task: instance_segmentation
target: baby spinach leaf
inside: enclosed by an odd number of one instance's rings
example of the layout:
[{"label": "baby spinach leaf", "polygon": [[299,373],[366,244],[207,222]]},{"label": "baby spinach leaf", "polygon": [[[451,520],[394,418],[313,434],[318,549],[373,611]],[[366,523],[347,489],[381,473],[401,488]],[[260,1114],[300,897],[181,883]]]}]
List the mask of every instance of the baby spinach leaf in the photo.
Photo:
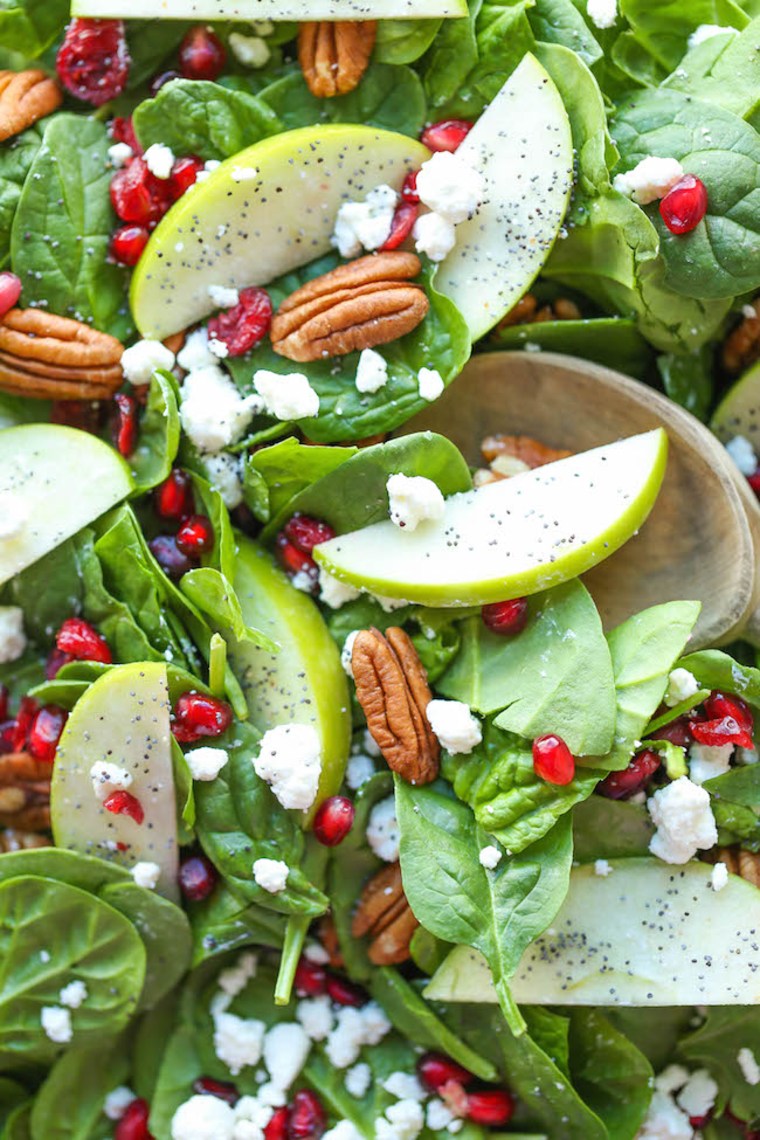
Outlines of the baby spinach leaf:
[{"label": "baby spinach leaf", "polygon": [[756,808],[760,803],[760,764],[754,764],[732,768],[729,772],[704,782],[704,786],[713,796],[752,808]]},{"label": "baby spinach leaf", "polygon": [[713,401],[714,379],[711,349],[706,346],[700,350],[687,355],[670,353],[658,356],[656,363],[666,393],[670,399],[684,407],[699,419],[705,421]]},{"label": "baby spinach leaf", "polygon": [[602,57],[602,49],[575,4],[570,0],[536,0],[535,6],[528,9],[528,19],[536,40],[544,43],[560,45],[575,52],[585,65],[590,66]]},{"label": "baby spinach leaf", "polygon": [[6,48],[31,58],[41,55],[44,50],[54,42],[63,31],[69,17],[69,7],[68,0],[4,0],[0,10],[0,43]]},{"label": "baby spinach leaf", "polygon": [[645,856],[649,853],[649,843],[654,832],[654,827],[645,805],[607,799],[600,795],[592,795],[573,809],[572,817],[573,825],[574,857],[577,862],[586,863],[606,858]]},{"label": "baby spinach leaf", "polygon": [[691,51],[680,62],[676,70],[665,82],[664,86],[677,89],[698,99],[720,106],[744,119],[749,119],[760,105],[760,63],[755,48],[760,27],[760,17],[756,17],[739,35],[714,36]]},{"label": "baby spinach leaf", "polygon": [[2,1140],[33,1140],[30,1128],[30,1121],[33,1102],[29,1101],[25,1104],[21,1104],[12,1111],[5,1122],[3,1131],[1,1135]]},{"label": "baby spinach leaf", "polygon": [[151,380],[147,404],[141,419],[139,437],[137,447],[130,457],[130,464],[135,481],[135,495],[142,495],[166,479],[170,471],[178,450],[180,437],[180,427],[175,384],[169,373],[157,371]]},{"label": "baby spinach leaf", "polygon": [[455,95],[468,73],[477,64],[478,52],[475,31],[475,23],[484,0],[468,0],[469,11],[466,17],[444,20],[440,29],[422,63],[422,72],[424,88],[431,110],[438,108]]},{"label": "baby spinach leaf", "polygon": [[748,1048],[760,1059],[760,1020],[755,1007],[750,1006],[743,1008],[714,1006],[709,1009],[704,1024],[680,1042],[680,1053],[687,1064],[696,1067],[706,1067],[718,1082],[721,1094],[731,1105],[732,1111],[744,1121],[760,1116],[760,1084],[751,1085],[744,1077],[737,1060],[739,1049]]},{"label": "baby spinach leaf", "polygon": [[23,304],[43,303],[53,312],[91,322],[99,329],[107,329],[124,303],[125,269],[107,260],[114,220],[109,197],[111,174],[107,164],[110,141],[105,126],[96,120],[73,114],[60,114],[51,119],[45,127],[42,144],[34,157],[17,206],[11,232],[11,264],[23,283]]},{"label": "baby spinach leaf", "polygon": [[[293,498],[356,454],[358,449],[353,447],[309,446],[303,444],[293,437],[289,437],[268,447],[264,447],[252,453],[247,461],[246,480],[253,471],[263,479],[265,489],[260,507],[253,511],[262,522],[267,522],[272,516],[279,517]],[[249,506],[254,509],[253,504],[246,498]]]},{"label": "baby spinach leaf", "polygon": [[577,320],[560,320],[508,326],[495,330],[490,339],[497,347],[507,350],[526,348],[530,344],[537,344],[544,350],[563,353],[593,361],[643,380],[651,362],[652,351],[638,331],[633,320],[616,317],[600,317]]},{"label": "baby spinach leaf", "polygon": [[376,62],[395,64],[408,64],[414,62],[424,54],[434,41],[443,23],[443,19],[386,19],[378,21],[376,42],[373,55]]},{"label": "baby spinach leaf", "polygon": [[166,61],[168,56],[176,52],[183,37],[193,27],[190,21],[156,19],[154,20],[130,20],[127,26],[128,47],[131,60],[127,86],[127,90],[133,90],[162,72],[161,64]]},{"label": "baby spinach leaf", "polygon": [[[23,1104],[28,1098],[28,1092],[24,1085],[8,1077],[0,1077],[0,1128],[6,1123],[12,1110]],[[4,1135],[0,1131],[0,1136]]]},{"label": "baby spinach leaf", "polygon": [[184,595],[207,617],[214,628],[219,629],[240,642],[247,641],[265,648],[268,652],[278,653],[279,645],[262,632],[246,624],[238,598],[231,584],[226,577],[217,570],[207,566],[186,572],[180,582],[180,587]]},{"label": "baby spinach leaf", "polygon": [[[41,127],[33,127],[6,143],[0,153],[0,266],[4,265],[10,254],[10,240],[12,223],[27,175],[41,144]],[[0,10],[0,32],[2,28],[2,14]]]},{"label": "baby spinach leaf", "polygon": [[585,1102],[604,1122],[611,1140],[628,1140],[635,1135],[642,1123],[651,1099],[652,1068],[644,1055],[596,1009],[575,1009],[570,1016],[569,1056],[570,1072],[575,1089]]},{"label": "baby spinach leaf", "polygon": [[30,1118],[32,1140],[89,1140],[97,1123],[103,1120],[103,1106],[107,1094],[120,1085],[127,1082],[129,1068],[124,1039],[118,1038],[110,1041],[104,1040],[85,1048],[71,1048],[56,1061],[36,1095]]},{"label": "baby spinach leaf", "polygon": [[153,1097],[163,1056],[175,1026],[177,1014],[177,995],[170,992],[152,1009],[141,1016],[130,1039],[130,1085],[138,1096],[150,1102]]},{"label": "baby spinach leaf", "polygon": [[237,897],[220,883],[207,901],[189,906],[189,915],[193,936],[193,967],[213,956],[248,945],[282,947],[285,935],[286,917],[254,904],[243,907]]},{"label": "baby spinach leaf", "polygon": [[204,1072],[195,1029],[181,1024],[170,1038],[162,1059],[157,1082],[151,1102],[149,1124],[150,1134],[161,1138],[170,1136],[172,1118],[178,1107],[191,1095],[193,1081]]},{"label": "baby spinach leaf", "polygon": [[760,709],[760,670],[751,666],[743,664],[721,650],[700,650],[679,660],[678,665],[692,672],[702,689],[716,690],[738,696],[754,706]]},{"label": "baby spinach leaf", "polygon": [[622,14],[630,23],[636,42],[652,54],[667,71],[672,71],[685,53],[689,36],[698,25],[708,24],[742,28],[748,23],[747,16],[733,0],[690,0],[688,7],[679,4],[677,0],[667,0],[653,5],[646,0],[621,0],[620,8]]},{"label": "baby spinach leaf", "polygon": [[760,851],[760,819],[757,814],[757,804],[752,807],[720,798],[712,798],[711,805],[718,831],[718,842],[722,847],[738,843],[747,850],[754,852]]}]

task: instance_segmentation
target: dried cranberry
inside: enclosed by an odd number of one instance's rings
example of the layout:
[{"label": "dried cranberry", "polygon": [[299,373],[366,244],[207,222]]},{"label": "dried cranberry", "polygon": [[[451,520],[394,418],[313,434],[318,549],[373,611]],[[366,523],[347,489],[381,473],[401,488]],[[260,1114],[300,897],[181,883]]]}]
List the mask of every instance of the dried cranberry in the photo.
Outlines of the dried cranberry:
[{"label": "dried cranberry", "polygon": [[163,86],[175,79],[181,78],[180,73],[175,70],[168,70],[159,74],[152,79],[149,85],[149,93],[153,98]]},{"label": "dried cranberry", "polygon": [[114,444],[121,455],[126,458],[134,452],[138,441],[138,404],[134,397],[118,392],[114,397],[115,413],[115,419],[113,427]]},{"label": "dried cranberry", "polygon": [[150,171],[142,157],[136,156],[124,167],[117,171],[110,183],[110,197],[114,211],[121,220],[149,227],[159,221],[172,202],[168,180],[158,180]]},{"label": "dried cranberry", "polygon": [[226,52],[223,44],[210,28],[200,25],[190,30],[183,39],[179,51],[179,64],[182,77],[193,80],[216,80],[223,70],[226,58]]},{"label": "dried cranberry", "polygon": [[562,738],[554,734],[547,734],[534,739],[532,747],[534,772],[542,779],[551,784],[562,786],[569,784],[573,780],[575,773],[575,760],[567,745]]},{"label": "dried cranberry", "polygon": [[207,898],[212,892],[217,881],[217,872],[209,860],[203,854],[194,854],[183,860],[180,865],[178,875],[179,884],[182,894],[188,901],[199,902]]},{"label": "dried cranberry", "polygon": [[11,272],[4,272],[0,274],[0,318],[4,317],[17,303],[21,294],[22,288],[22,283],[19,277]]},{"label": "dried cranberry", "polygon": [[183,521],[176,535],[177,548],[183,553],[190,556],[199,556],[213,549],[215,538],[213,526],[210,519],[204,515],[191,515]]},{"label": "dried cranberry", "polygon": [[205,168],[202,160],[194,156],[189,156],[175,160],[169,180],[169,191],[172,201],[176,201],[196,182],[198,174]]},{"label": "dried cranberry", "polygon": [[152,1134],[148,1130],[148,1123],[150,1111],[149,1104],[143,1099],[139,1098],[134,1100],[129,1104],[116,1125],[114,1132],[114,1140],[153,1140]]},{"label": "dried cranberry", "polygon": [[408,201],[401,201],[396,208],[393,217],[389,234],[384,243],[379,247],[380,252],[396,250],[409,237],[418,215],[419,209],[417,205]]},{"label": "dried cranberry", "polygon": [[125,266],[132,267],[137,264],[149,239],[149,232],[143,225],[129,224],[117,229],[112,236],[110,246],[110,253],[113,260]]},{"label": "dried cranberry", "polygon": [[196,1094],[212,1096],[234,1106],[240,1098],[240,1094],[236,1086],[231,1082],[222,1081],[207,1077],[199,1077],[193,1083],[193,1090]]},{"label": "dried cranberry", "polygon": [[474,1123],[489,1126],[502,1126],[508,1123],[513,1114],[515,1105],[513,1097],[504,1089],[490,1089],[481,1091],[469,1093],[467,1097],[467,1118]]},{"label": "dried cranberry", "polygon": [[416,188],[416,183],[418,171],[412,171],[406,175],[401,190],[401,196],[406,201],[415,204],[419,204],[419,195]]},{"label": "dried cranberry", "polygon": [[301,573],[309,575],[316,585],[318,577],[318,566],[312,557],[299,549],[281,532],[276,539],[275,548],[278,559],[287,573],[292,576]]},{"label": "dried cranberry", "polygon": [[264,1136],[265,1140],[287,1140],[288,1134],[289,1109],[283,1106],[274,1110],[272,1117],[264,1129]]},{"label": "dried cranberry", "polygon": [[216,737],[224,733],[232,722],[232,709],[227,703],[209,695],[193,692],[185,692],[179,696],[173,711],[172,732],[179,743],[193,743],[205,737]]},{"label": "dried cranberry", "polygon": [[327,1118],[321,1102],[316,1093],[304,1089],[296,1092],[293,1098],[287,1125],[287,1140],[319,1140],[327,1129]]},{"label": "dried cranberry", "polygon": [[94,106],[100,106],[119,95],[126,85],[130,63],[123,21],[116,19],[89,19],[75,18],[69,24],[57,55],[56,66],[58,76],[65,89],[77,98]]},{"label": "dried cranberry", "polygon": [[651,750],[644,750],[633,757],[626,769],[622,771],[612,772],[597,785],[596,792],[610,799],[627,799],[644,789],[661,765],[660,755]]},{"label": "dried cranberry", "polygon": [[173,580],[177,580],[197,563],[178,549],[174,535],[158,535],[149,542],[150,550],[162,570]]},{"label": "dried cranberry", "polygon": [[753,740],[751,736],[737,721],[733,716],[728,715],[718,719],[691,722],[690,727],[694,739],[701,744],[709,746],[719,746],[729,744],[734,744],[749,749],[753,748]]},{"label": "dried cranberry", "polygon": [[15,722],[15,726],[12,738],[12,751],[16,752],[26,750],[29,734],[33,723],[40,706],[34,698],[25,695],[21,700]]},{"label": "dried cranberry", "polygon": [[286,523],[283,528],[283,532],[287,539],[300,551],[307,554],[311,554],[315,546],[334,538],[336,534],[335,530],[327,523],[302,514],[298,511]]},{"label": "dried cranberry", "polygon": [[528,619],[528,599],[523,597],[506,601],[493,603],[483,606],[481,613],[482,621],[492,632],[505,636],[513,636],[520,633],[526,626]]},{"label": "dried cranberry", "polygon": [[455,152],[474,125],[471,121],[452,119],[442,121],[432,124],[425,129],[420,137],[422,143],[432,151],[444,151]]},{"label": "dried cranberry", "polygon": [[156,490],[154,494],[154,508],[157,515],[164,520],[180,521],[194,512],[194,504],[191,478],[186,472],[179,468],[174,468],[168,477]]},{"label": "dried cranberry", "polygon": [[263,339],[269,330],[272,318],[272,305],[269,296],[263,288],[251,287],[240,291],[238,304],[212,318],[208,323],[209,337],[225,344],[231,357],[237,357],[245,354]]},{"label": "dried cranberry", "polygon": [[135,133],[131,116],[126,117],[116,117],[111,121],[110,128],[110,132],[111,136],[115,142],[122,142],[129,146],[135,155],[142,155],[142,149]]},{"label": "dried cranberry", "polygon": [[113,792],[103,801],[103,805],[106,810],[113,814],[126,815],[139,825],[144,821],[144,810],[139,800],[132,794],[123,790],[118,790]]},{"label": "dried cranberry", "polygon": [[703,707],[708,719],[721,719],[729,715],[739,724],[740,728],[751,735],[754,729],[753,714],[748,704],[739,697],[727,695],[714,690],[704,702]]},{"label": "dried cranberry", "polygon": [[360,986],[339,975],[328,973],[326,981],[326,990],[331,1000],[338,1005],[359,1008],[367,1004],[369,998],[367,992]]},{"label": "dried cranberry", "polygon": [[68,716],[68,711],[54,705],[45,705],[37,712],[31,725],[28,736],[28,750],[36,759],[50,763],[54,761],[57,746]]},{"label": "dried cranberry", "polygon": [[351,800],[343,796],[336,795],[328,798],[321,804],[314,817],[313,830],[315,838],[322,844],[329,847],[337,846],[344,840],[351,830],[355,815],[355,809]]},{"label": "dried cranberry", "polygon": [[653,734],[655,739],[660,740],[666,740],[680,747],[688,748],[694,741],[691,731],[689,718],[683,716],[672,721],[668,724],[660,728]]},{"label": "dried cranberry", "polygon": [[417,1061],[417,1074],[422,1084],[431,1092],[436,1092],[449,1081],[454,1081],[462,1085],[466,1085],[474,1080],[474,1075],[442,1053],[434,1052],[427,1052]]},{"label": "dried cranberry", "polygon": [[694,175],[686,174],[660,201],[659,210],[663,221],[668,230],[675,235],[681,235],[693,231],[707,213],[708,205],[707,191],[703,182]]},{"label": "dried cranberry", "polygon": [[297,966],[294,978],[294,986],[296,994],[301,997],[312,997],[324,995],[327,991],[327,976],[324,968],[321,964],[314,962],[302,956]]},{"label": "dried cranberry", "polygon": [[67,654],[73,659],[91,661],[107,664],[113,663],[111,651],[105,639],[91,624],[80,618],[71,618],[65,620],[58,631],[56,638],[57,648]]}]

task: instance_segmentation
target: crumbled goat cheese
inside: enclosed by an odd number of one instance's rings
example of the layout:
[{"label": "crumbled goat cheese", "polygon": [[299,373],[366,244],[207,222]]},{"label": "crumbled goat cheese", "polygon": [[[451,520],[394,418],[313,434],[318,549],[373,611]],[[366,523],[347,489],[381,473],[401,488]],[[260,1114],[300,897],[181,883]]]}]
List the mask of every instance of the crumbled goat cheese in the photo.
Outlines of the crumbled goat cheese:
[{"label": "crumbled goat cheese", "polygon": [[671,1098],[662,1092],[655,1090],[644,1121],[637,1135],[635,1140],[693,1140],[694,1133],[687,1115],[675,1104]]},{"label": "crumbled goat cheese", "polygon": [[288,724],[278,726],[267,731],[261,739],[259,753],[252,761],[257,775],[268,783],[282,806],[288,809],[308,810],[314,801],[321,771],[321,745],[319,735],[312,725]]},{"label": "crumbled goat cheese", "polygon": [[740,472],[746,476],[752,476],[758,467],[758,457],[750,441],[742,435],[736,435],[725,445],[725,449]]},{"label": "crumbled goat cheese", "polygon": [[418,388],[420,397],[428,401],[434,401],[441,395],[444,389],[444,383],[440,374],[437,370],[424,367],[418,371]]},{"label": "crumbled goat cheese", "polygon": [[419,169],[416,180],[416,189],[421,202],[447,221],[455,225],[472,216],[484,198],[485,192],[485,182],[482,174],[462,159],[458,154],[446,151],[440,151],[433,154]]},{"label": "crumbled goat cheese", "polygon": [[353,677],[352,666],[352,655],[354,643],[360,630],[352,630],[347,636],[344,642],[341,652],[341,664],[344,671],[349,677]]},{"label": "crumbled goat cheese", "polygon": [[378,602],[385,613],[391,613],[410,604],[406,599],[390,598],[375,594],[371,594],[375,601]]},{"label": "crumbled goat cheese", "polygon": [[670,672],[666,691],[663,698],[665,705],[671,708],[688,699],[697,693],[700,687],[692,673],[683,668],[676,668]]},{"label": "crumbled goat cheese", "polygon": [[493,870],[497,867],[504,854],[494,845],[489,845],[479,850],[479,862],[486,870]]},{"label": "crumbled goat cheese", "polygon": [[375,766],[372,758],[362,753],[358,753],[350,757],[347,765],[345,778],[347,786],[352,790],[357,790],[370,779],[371,779],[375,772]]},{"label": "crumbled goat cheese", "polygon": [[231,173],[232,180],[237,183],[256,180],[260,173],[258,168],[248,166],[248,167],[233,166]]},{"label": "crumbled goat cheese", "polygon": [[[8,539],[16,537],[21,533],[29,518],[29,511],[21,502],[19,498],[12,493],[0,494],[0,539]],[[1,607],[0,609],[14,610],[19,607]],[[7,423],[2,426],[11,426]]]},{"label": "crumbled goat cheese", "polygon": [[321,1041],[326,1039],[333,1028],[334,1018],[330,999],[328,995],[321,995],[313,998],[300,1000],[296,1008],[296,1017],[311,1041]]},{"label": "crumbled goat cheese", "polygon": [[693,857],[699,849],[708,849],[717,843],[717,830],[708,792],[694,783],[685,775],[658,790],[647,802],[647,807],[657,829],[649,844],[650,852],[669,864],[683,864]]},{"label": "crumbled goat cheese", "polygon": [[237,288],[233,287],[228,287],[216,284],[212,284],[208,286],[208,294],[213,304],[220,309],[226,309],[231,308],[239,304],[239,292]]},{"label": "crumbled goat cheese", "polygon": [[232,1140],[235,1117],[233,1108],[220,1098],[206,1095],[195,1095],[181,1104],[172,1117],[171,1126],[171,1140]]},{"label": "crumbled goat cheese", "polygon": [[160,143],[153,143],[144,153],[143,158],[150,172],[160,180],[166,180],[170,178],[175,160],[174,152],[167,146]]},{"label": "crumbled goat cheese", "polygon": [[671,1094],[677,1091],[687,1083],[690,1075],[688,1070],[683,1066],[676,1064],[671,1064],[654,1078],[654,1085],[657,1090],[665,1094]]},{"label": "crumbled goat cheese", "polygon": [[343,1120],[334,1127],[323,1134],[322,1140],[362,1140],[363,1135],[351,1121]]},{"label": "crumbled goat cheese", "polygon": [[432,1131],[441,1131],[446,1128],[457,1119],[454,1114],[445,1102],[436,1097],[429,1102],[426,1108],[426,1127]]},{"label": "crumbled goat cheese", "polygon": [[131,868],[131,874],[135,884],[149,890],[155,889],[159,881],[161,873],[160,865],[154,862],[148,861],[140,861]]},{"label": "crumbled goat cheese", "polygon": [[375,393],[387,384],[388,374],[388,368],[386,360],[381,354],[370,348],[362,349],[358,362],[355,380],[356,389],[361,393]]},{"label": "crumbled goat cheese", "polygon": [[380,185],[368,193],[364,201],[348,201],[339,208],[331,241],[342,257],[349,258],[355,257],[361,253],[362,249],[370,251],[377,249],[384,244],[389,235],[398,198],[397,192],[387,185]]},{"label": "crumbled goat cheese", "polygon": [[720,891],[728,884],[728,868],[726,864],[722,862],[718,862],[713,867],[711,874],[711,883],[712,889],[716,892]]},{"label": "crumbled goat cheese", "polygon": [[382,1087],[393,1096],[400,1100],[407,1099],[418,1101],[426,1100],[428,1093],[415,1075],[401,1071],[394,1071],[382,1083]]},{"label": "crumbled goat cheese", "polygon": [[426,715],[430,726],[444,748],[452,754],[467,754],[482,741],[482,731],[479,722],[466,703],[454,700],[433,699],[426,707]]},{"label": "crumbled goat cheese", "polygon": [[118,142],[110,145],[107,152],[112,166],[115,168],[122,168],[133,156],[133,149],[126,143],[122,142]]},{"label": "crumbled goat cheese", "polygon": [[180,415],[185,432],[200,451],[216,453],[237,440],[244,432],[254,415],[262,409],[262,399],[256,395],[242,396],[230,378],[217,365],[194,370],[186,376],[182,387]]},{"label": "crumbled goat cheese", "polygon": [[236,996],[244,990],[249,980],[255,977],[258,963],[256,955],[250,952],[246,952],[239,957],[234,966],[228,967],[220,973],[217,982],[221,991],[231,999]]},{"label": "crumbled goat cheese", "polygon": [[269,1029],[264,1038],[263,1053],[264,1063],[276,1087],[286,1092],[302,1070],[311,1049],[311,1039],[302,1025],[296,1022],[283,1022]]},{"label": "crumbled goat cheese", "polygon": [[70,1009],[59,1006],[44,1006],[41,1011],[40,1019],[43,1030],[48,1038],[55,1043],[64,1044],[72,1041],[73,1033]]},{"label": "crumbled goat cheese", "polygon": [[229,348],[225,342],[215,337],[210,337],[208,343],[209,353],[216,359],[223,359],[229,356]]},{"label": "crumbled goat cheese", "polygon": [[303,951],[303,956],[308,960],[317,964],[326,965],[330,963],[330,955],[326,949],[318,942],[308,942]]},{"label": "crumbled goat cheese", "polygon": [[607,877],[612,873],[613,869],[609,862],[605,859],[596,859],[594,865],[594,872],[596,876],[603,877]]},{"label": "crumbled goat cheese", "polygon": [[221,451],[214,454],[206,455],[203,460],[203,465],[206,477],[213,489],[219,493],[225,505],[229,510],[233,510],[243,501],[242,466],[241,457]]},{"label": "crumbled goat cheese", "polygon": [[436,212],[421,214],[415,222],[412,232],[417,252],[427,255],[431,261],[438,262],[442,261],[454,247],[456,240],[456,233],[454,225]]},{"label": "crumbled goat cheese", "polygon": [[433,481],[423,476],[406,476],[400,472],[389,477],[386,484],[389,501],[389,512],[391,520],[398,527],[411,532],[423,521],[440,519],[444,512],[444,500],[441,491]]},{"label": "crumbled goat cheese", "polygon": [[205,746],[186,752],[185,757],[193,780],[202,781],[210,781],[216,778],[229,759],[229,754],[224,748]]},{"label": "crumbled goat cheese", "polygon": [[699,1117],[706,1116],[714,1105],[718,1090],[718,1085],[706,1069],[700,1069],[691,1074],[686,1084],[677,1095],[676,1100],[680,1108],[684,1110],[690,1117]]},{"label": "crumbled goat cheese", "polygon": [[707,780],[726,773],[730,768],[730,762],[734,749],[733,744],[718,745],[712,746],[695,743],[689,748],[689,776],[693,783],[701,785]]},{"label": "crumbled goat cheese", "polygon": [[142,386],[149,383],[155,370],[159,369],[170,370],[175,364],[175,354],[165,347],[160,341],[145,339],[139,341],[124,351],[120,363],[126,379],[134,386]]},{"label": "crumbled goat cheese", "polygon": [[12,662],[20,658],[26,649],[27,641],[23,626],[23,608],[16,606],[0,606],[0,663],[7,663]]},{"label": "crumbled goat cheese", "polygon": [[589,18],[594,25],[600,29],[607,29],[613,27],[617,18],[617,0],[587,0],[586,10]]},{"label": "crumbled goat cheese", "polygon": [[253,382],[256,389],[264,400],[267,411],[276,418],[284,421],[315,417],[319,411],[319,397],[304,374],[298,372],[281,374],[261,369],[254,373]]},{"label": "crumbled goat cheese", "polygon": [[256,883],[265,890],[273,894],[281,893],[286,886],[289,870],[288,866],[284,861],[265,858],[259,858],[253,862],[253,873]]},{"label": "crumbled goat cheese", "polygon": [[344,1081],[345,1087],[351,1096],[357,1099],[362,1099],[368,1090],[372,1082],[372,1073],[369,1064],[365,1062],[360,1062],[347,1070]]},{"label": "crumbled goat cheese", "polygon": [[341,581],[320,566],[319,573],[319,584],[320,592],[319,597],[321,601],[333,609],[338,609],[347,603],[354,600],[360,596],[361,591],[349,584]]},{"label": "crumbled goat cheese", "polygon": [[737,29],[731,26],[722,26],[710,24],[703,24],[698,26],[695,30],[689,37],[687,42],[690,50],[715,36],[729,33],[734,34],[738,34]]},{"label": "crumbled goat cheese", "polygon": [[614,189],[625,196],[630,197],[640,205],[646,205],[666,195],[684,175],[683,167],[676,159],[648,156],[640,161],[632,170],[616,175],[613,182]]},{"label": "crumbled goat cheese", "polygon": [[313,596],[316,590],[318,581],[318,573],[316,577],[312,571],[308,570],[299,570],[290,580],[292,586],[297,589]]},{"label": "crumbled goat cheese", "polygon": [[102,761],[97,761],[90,768],[90,774],[93,791],[98,800],[103,801],[115,791],[128,789],[133,784],[133,777],[128,771],[113,763]]},{"label": "crumbled goat cheese", "polygon": [[214,1013],[214,1049],[217,1057],[228,1066],[233,1076],[238,1075],[243,1068],[257,1065],[261,1057],[264,1035],[266,1027],[264,1022],[254,1019],[244,1019],[225,1011]]},{"label": "crumbled goat cheese", "polygon": [[264,39],[258,36],[246,36],[234,31],[229,37],[229,45],[234,56],[243,66],[257,69],[266,65],[270,58],[271,52]]},{"label": "crumbled goat cheese", "polygon": [[[255,1100],[259,1106],[264,1106],[268,1108],[279,1107],[285,1104],[287,1100],[286,1091],[276,1082],[270,1081],[260,1085],[257,1091]],[[265,1117],[264,1123],[268,1122]],[[255,1098],[248,1098],[252,1101]]]},{"label": "crumbled goat cheese", "polygon": [[380,757],[381,753],[380,747],[374,739],[369,729],[364,731],[363,738],[363,750],[371,757],[376,758]]},{"label": "crumbled goat cheese", "polygon": [[86,984],[78,979],[76,979],[59,991],[59,1000],[63,1006],[73,1009],[79,1008],[88,997],[88,990]]},{"label": "crumbled goat cheese", "polygon": [[120,1120],[129,1105],[137,1098],[135,1093],[129,1088],[125,1086],[119,1086],[108,1093],[104,1101],[103,1108],[104,1115],[110,1120],[116,1121]]},{"label": "crumbled goat cheese", "polygon": [[370,847],[377,857],[389,863],[396,862],[399,857],[399,848],[400,834],[395,811],[395,798],[391,796],[374,805],[369,816],[366,832],[366,837]]},{"label": "crumbled goat cheese", "polygon": [[360,1009],[353,1007],[343,1007],[338,1010],[336,1023],[327,1040],[325,1052],[330,1062],[335,1068],[344,1069],[354,1064],[357,1060],[362,1047],[366,1045],[376,1045],[391,1030],[391,1025],[380,1006],[375,1002],[371,1002]]},{"label": "crumbled goat cheese", "polygon": [[375,1120],[375,1132],[376,1140],[415,1140],[424,1126],[424,1111],[422,1107],[417,1101],[407,1099],[399,1101],[388,1107],[384,1117]]},{"label": "crumbled goat cheese", "polygon": [[748,1047],[742,1047],[737,1054],[737,1063],[746,1082],[752,1086],[760,1085],[760,1066],[752,1050]]},{"label": "crumbled goat cheese", "polygon": [[201,326],[189,334],[182,348],[178,353],[176,359],[181,368],[187,372],[195,371],[210,366],[216,366],[217,360],[209,348],[209,335],[206,327]]}]

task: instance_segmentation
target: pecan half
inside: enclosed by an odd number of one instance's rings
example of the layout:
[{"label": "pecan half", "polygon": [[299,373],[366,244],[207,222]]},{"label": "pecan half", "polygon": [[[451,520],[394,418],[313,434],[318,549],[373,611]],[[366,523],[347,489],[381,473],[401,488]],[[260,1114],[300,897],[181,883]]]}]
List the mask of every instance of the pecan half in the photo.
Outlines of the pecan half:
[{"label": "pecan half", "polygon": [[487,436],[481,443],[481,452],[488,463],[493,463],[501,457],[506,456],[519,460],[530,470],[572,455],[570,450],[552,448],[530,437],[503,435]]},{"label": "pecan half", "polygon": [[356,259],[304,284],[283,302],[272,322],[270,334],[274,351],[294,361],[304,362],[340,355],[394,341],[414,329],[424,318],[429,308],[429,302],[422,288],[410,281],[420,273],[421,265],[417,255],[400,251],[392,251]]},{"label": "pecan half", "polygon": [[56,82],[45,74],[43,70],[31,69],[17,73],[6,70],[0,71],[0,141],[5,140],[23,131],[58,108],[64,99]]},{"label": "pecan half", "polygon": [[86,400],[110,398],[124,381],[120,363],[123,347],[118,340],[79,321],[47,313],[38,309],[12,309],[0,322],[0,390],[43,399]]},{"label": "pecan half", "polygon": [[707,861],[713,863],[721,862],[725,864],[730,872],[739,876],[760,889],[760,854],[750,852],[737,847],[718,848],[717,851],[708,856]]},{"label": "pecan half", "polygon": [[426,718],[426,707],[433,697],[427,682],[427,674],[408,635],[400,627],[390,627],[384,635],[374,628],[359,632],[353,645],[351,665],[358,699],[366,716],[369,730],[390,768],[411,784],[424,784],[432,781],[438,776],[440,745]]},{"label": "pecan half", "polygon": [[726,370],[733,374],[739,373],[760,358],[760,297],[756,297],[752,303],[744,307],[744,316],[742,321],[736,326],[725,340],[722,350],[722,363]]},{"label": "pecan half", "polygon": [[384,867],[366,883],[359,900],[352,922],[351,932],[354,938],[368,937],[372,940],[367,954],[375,965],[388,965],[401,963],[409,958],[409,946],[413,934],[419,924],[410,908],[403,889],[400,864],[396,862]]},{"label": "pecan half", "polygon": [[0,826],[11,827],[23,832],[35,832],[50,827],[50,787],[51,765],[36,759],[26,752],[0,755]]},{"label": "pecan half", "polygon": [[316,98],[328,98],[347,93],[356,88],[368,66],[375,43],[377,27],[376,21],[319,21],[301,23],[298,38],[298,59],[309,90]]},{"label": "pecan half", "polygon": [[533,294],[528,293],[523,296],[498,324],[494,333],[498,336],[498,331],[511,326],[530,323],[542,323],[546,321],[567,320],[576,320],[581,319],[582,315],[580,310],[574,302],[566,298],[560,298],[539,308],[537,299]]},{"label": "pecan half", "polygon": [[18,831],[13,828],[8,828],[0,831],[0,853],[50,846],[52,845],[50,839],[40,833]]}]

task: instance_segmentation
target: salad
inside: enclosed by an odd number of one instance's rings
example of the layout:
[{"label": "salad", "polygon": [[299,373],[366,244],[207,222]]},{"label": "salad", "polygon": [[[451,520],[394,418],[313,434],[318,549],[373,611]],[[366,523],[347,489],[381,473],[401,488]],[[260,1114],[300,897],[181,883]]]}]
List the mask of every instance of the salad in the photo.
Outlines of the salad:
[{"label": "salad", "polygon": [[578,450],[571,426],[526,436],[507,401],[475,439],[470,403],[455,404],[459,377],[495,354],[506,375],[522,351],[547,372],[568,356],[624,373],[690,413],[692,450],[725,444],[726,483],[747,538],[760,534],[760,9],[755,0],[382,0],[357,7],[342,0],[163,0],[0,0],[0,1140],[750,1140],[760,1135],[760,773],[754,730],[760,704],[754,580],[727,645],[706,641],[688,559],[676,566],[683,597],[639,606],[611,624],[586,573],[608,558],[623,576],[659,502],[677,519],[684,484],[668,479],[668,415],[623,438],[605,436],[604,397],[576,408],[599,446]]}]

